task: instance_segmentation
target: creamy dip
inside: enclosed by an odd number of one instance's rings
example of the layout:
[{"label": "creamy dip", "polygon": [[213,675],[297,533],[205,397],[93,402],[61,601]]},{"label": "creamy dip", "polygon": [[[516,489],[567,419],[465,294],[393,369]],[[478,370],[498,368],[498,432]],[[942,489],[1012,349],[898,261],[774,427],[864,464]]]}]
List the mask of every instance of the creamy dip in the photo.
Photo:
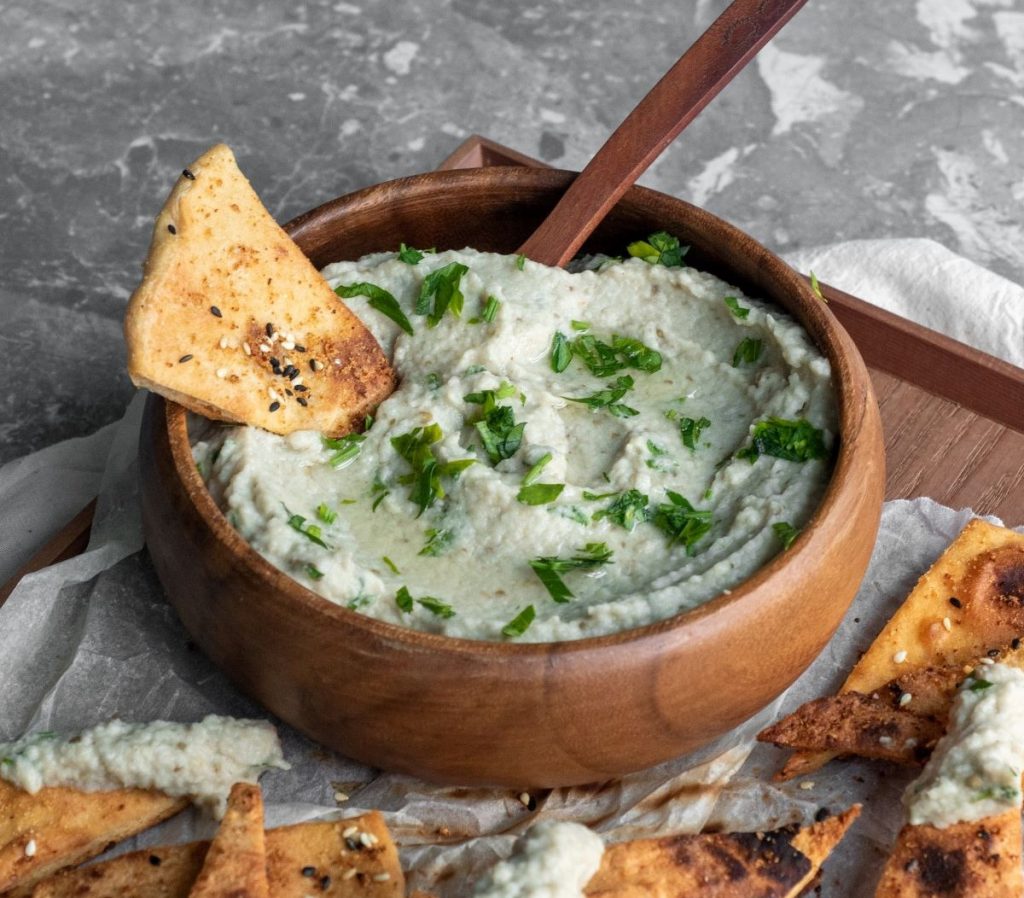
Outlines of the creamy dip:
[{"label": "creamy dip", "polygon": [[209,715],[199,723],[183,724],[160,721],[143,724],[113,720],[69,737],[47,732],[32,734],[14,742],[0,743],[0,777],[33,794],[47,786],[62,786],[91,791],[131,788],[154,789],[171,796],[190,797],[220,818],[224,813],[229,790],[235,782],[254,782],[267,768],[287,769],[275,728],[268,722]]},{"label": "creamy dip", "polygon": [[938,743],[922,774],[906,791],[904,798],[910,823],[945,827],[961,821],[971,821],[998,814],[1021,805],[1021,775],[1024,770],[1024,671],[997,663],[979,666],[961,685],[951,711],[947,733]]},{"label": "creamy dip", "polygon": [[497,863],[476,885],[473,892],[474,898],[580,898],[585,886],[599,868],[604,849],[602,838],[584,826],[573,822],[543,821],[536,824],[518,840],[510,857]]},{"label": "creamy dip", "polygon": [[[401,381],[362,437],[328,443],[311,431],[280,437],[255,428],[219,426],[202,435],[193,452],[213,496],[243,537],[264,557],[325,598],[387,622],[450,635],[484,640],[559,641],[606,634],[649,623],[694,607],[736,585],[784,548],[817,507],[829,476],[836,413],[828,362],[793,318],[704,272],[631,259],[573,272],[470,249],[425,255],[413,265],[390,252],[330,265],[323,273],[367,325],[392,359]],[[332,364],[282,347],[279,365]],[[455,297],[444,278],[458,269]],[[302,334],[290,334],[288,347],[301,343]]]}]

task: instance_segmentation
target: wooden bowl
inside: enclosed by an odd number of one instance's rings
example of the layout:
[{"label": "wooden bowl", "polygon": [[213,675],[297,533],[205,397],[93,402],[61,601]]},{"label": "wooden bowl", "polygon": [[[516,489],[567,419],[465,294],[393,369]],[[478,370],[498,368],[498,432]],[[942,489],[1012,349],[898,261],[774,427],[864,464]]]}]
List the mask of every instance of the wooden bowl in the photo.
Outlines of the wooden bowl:
[{"label": "wooden bowl", "polygon": [[[240,689],[309,737],[352,758],[374,766],[440,781],[525,787],[556,787],[617,777],[699,748],[765,706],[805,669],[834,632],[866,570],[878,526],[885,480],[879,412],[865,366],[850,338],[799,275],[741,231],[700,209],[651,190],[632,188],[585,247],[617,253],[631,240],[665,228],[693,247],[687,261],[785,308],[801,321],[831,362],[839,406],[840,436],[834,473],[820,507],[795,543],[738,587],[692,611],[643,627],[608,636],[548,644],[487,643],[423,633],[369,618],[322,599],[266,562],[234,531],[208,494],[192,460],[184,410],[155,396],[148,400],[141,438],[144,525],[150,553],[168,597],[196,642]],[[574,176],[568,172],[504,167],[428,174],[389,182],[332,201],[290,222],[287,230],[317,266],[408,245],[514,252],[549,210]]]}]

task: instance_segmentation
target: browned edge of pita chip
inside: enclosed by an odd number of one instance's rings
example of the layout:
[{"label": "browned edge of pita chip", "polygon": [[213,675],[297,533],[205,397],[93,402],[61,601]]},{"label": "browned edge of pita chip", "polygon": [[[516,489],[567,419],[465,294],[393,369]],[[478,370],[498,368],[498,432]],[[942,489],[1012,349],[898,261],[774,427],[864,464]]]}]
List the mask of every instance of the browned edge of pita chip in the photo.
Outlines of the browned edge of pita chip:
[{"label": "browned edge of pita chip", "polygon": [[207,854],[202,868],[190,892],[190,898],[269,898],[269,890],[263,822],[264,812],[261,790],[258,785],[247,783],[235,783],[231,789],[224,817]]},{"label": "browned edge of pita chip", "polygon": [[176,184],[157,218],[142,281],[129,301],[124,324],[129,374],[136,385],[150,389],[208,418],[257,426],[278,434],[311,429],[334,437],[353,432],[394,388],[396,377],[385,354],[368,328],[338,297],[304,254],[272,217],[240,170],[229,147],[217,144],[193,162]]},{"label": "browned edge of pita chip", "polygon": [[44,788],[34,795],[0,779],[0,893],[29,885],[59,870],[100,854],[115,844],[179,812],[188,804],[187,799],[170,797],[158,792],[137,789],[88,792],[62,787]]},{"label": "browned edge of pita chip", "polygon": [[859,812],[859,806],[808,827],[791,826],[769,832],[751,833],[713,833],[675,836],[614,844],[607,847],[598,871],[585,888],[586,898],[676,898],[681,895],[708,893],[720,898],[743,898],[755,894],[764,898],[791,898],[816,876],[822,862],[842,837]]},{"label": "browned edge of pita chip", "polygon": [[907,825],[900,831],[875,892],[877,898],[1020,898],[1024,889],[1021,871],[1021,815],[1018,807],[977,821],[962,822],[943,828],[926,825]]}]

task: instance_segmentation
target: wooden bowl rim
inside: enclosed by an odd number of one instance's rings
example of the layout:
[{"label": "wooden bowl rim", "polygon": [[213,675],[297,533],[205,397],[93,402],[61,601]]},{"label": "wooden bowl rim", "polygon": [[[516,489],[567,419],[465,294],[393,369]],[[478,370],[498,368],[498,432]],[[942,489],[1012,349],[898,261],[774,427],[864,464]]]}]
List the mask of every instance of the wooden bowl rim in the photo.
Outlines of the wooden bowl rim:
[{"label": "wooden bowl rim", "polygon": [[[255,578],[265,581],[302,612],[322,617],[369,638],[447,654],[509,659],[524,657],[545,658],[553,654],[578,654],[643,642],[685,630],[698,629],[712,618],[765,598],[760,588],[775,577],[784,578],[786,568],[804,553],[821,552],[829,545],[820,531],[836,512],[842,490],[859,488],[848,476],[856,461],[855,444],[865,419],[865,406],[855,396],[857,382],[870,384],[865,364],[840,323],[801,275],[752,237],[719,217],[687,202],[647,188],[633,186],[619,202],[628,204],[636,198],[654,205],[667,202],[685,208],[701,230],[722,232],[744,244],[781,284],[794,306],[785,308],[808,331],[815,345],[829,359],[838,408],[838,447],[828,485],[817,508],[790,548],[780,552],[731,590],[692,608],[649,624],[604,635],[562,641],[522,643],[467,639],[413,629],[360,614],[313,592],[262,557],[230,524],[204,483],[193,461],[185,408],[151,393],[149,401],[166,405],[163,417],[156,406],[156,420],[164,419],[174,468],[192,503],[211,531]],[[374,203],[380,191],[402,191],[403,195],[434,192],[440,184],[449,190],[485,178],[546,189],[566,186],[578,172],[517,166],[493,166],[484,168],[431,172],[387,181],[335,198],[293,219],[284,226],[289,235],[301,234],[302,229],[325,215],[332,218]],[[845,391],[839,381],[841,374],[848,380]]]}]

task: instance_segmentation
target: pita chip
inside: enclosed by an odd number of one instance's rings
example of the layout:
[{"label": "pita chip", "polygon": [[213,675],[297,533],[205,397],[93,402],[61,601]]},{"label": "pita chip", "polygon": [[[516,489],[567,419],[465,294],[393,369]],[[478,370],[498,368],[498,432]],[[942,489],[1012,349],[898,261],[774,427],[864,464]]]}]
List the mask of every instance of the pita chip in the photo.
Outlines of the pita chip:
[{"label": "pita chip", "polygon": [[199,157],[179,178],[157,219],[142,281],[131,298],[124,321],[129,373],[135,385],[150,389],[208,418],[258,426],[278,434],[311,429],[334,437],[352,432],[395,387],[395,373],[373,335],[336,295],[307,258],[270,215],[238,167],[230,148],[218,144]]},{"label": "pita chip", "polygon": [[226,812],[196,880],[189,893],[190,898],[269,898],[269,890],[263,822],[263,805],[260,786],[247,783],[236,783],[231,789]]}]

